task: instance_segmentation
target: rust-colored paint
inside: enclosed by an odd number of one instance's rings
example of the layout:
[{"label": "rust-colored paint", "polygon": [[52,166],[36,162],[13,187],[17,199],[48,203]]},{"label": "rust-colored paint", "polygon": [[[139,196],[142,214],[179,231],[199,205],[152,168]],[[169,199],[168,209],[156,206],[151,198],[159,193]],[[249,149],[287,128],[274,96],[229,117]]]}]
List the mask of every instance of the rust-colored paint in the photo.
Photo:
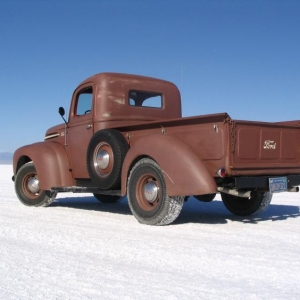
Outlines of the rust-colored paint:
[{"label": "rust-colored paint", "polygon": [[269,175],[292,174],[300,174],[300,128],[296,122],[278,123],[249,122],[245,121],[236,121],[235,126],[235,140],[236,148],[231,157],[231,170],[234,175]]},{"label": "rust-colored paint", "polygon": [[[69,158],[70,166],[74,178],[90,178],[87,169],[86,155],[89,142],[92,136],[96,131],[107,128],[113,128],[162,120],[172,119],[181,117],[181,101],[179,91],[175,85],[167,81],[141,76],[113,73],[101,73],[93,76],[82,82],[75,90],[73,94],[69,113],[67,133],[67,146],[65,146],[65,150]],[[137,107],[129,105],[129,92],[132,90],[152,92],[162,94],[163,104],[161,109],[142,107]],[[80,116],[76,115],[77,100],[80,92],[89,87],[93,88],[93,100],[91,113]],[[64,129],[63,125],[51,127],[46,133],[46,137],[57,134],[58,136],[51,140],[63,144],[65,141],[63,135]]]},{"label": "rust-colored paint", "polygon": [[[14,153],[14,175],[22,163],[32,160],[36,167],[40,182],[40,187],[47,190],[53,187],[63,187],[76,185],[76,179],[89,179],[86,163],[87,159],[86,155],[89,142],[94,133],[101,129],[112,128],[120,131],[124,136],[130,147],[124,162],[122,173],[122,194],[126,194],[126,182],[130,169],[138,157],[148,156],[155,160],[163,171],[169,195],[194,195],[215,193],[217,189],[216,183],[217,173],[220,168],[225,168],[227,176],[246,176],[292,174],[300,174],[300,121],[294,121],[275,123],[271,123],[240,121],[232,120],[227,113],[181,118],[181,102],[179,90],[172,82],[142,76],[111,73],[101,73],[93,76],[82,82],[74,91],[71,102],[67,128],[62,124],[52,127],[46,132],[45,141],[20,148]],[[153,93],[161,95],[162,101],[162,108],[154,108],[135,106],[130,105],[129,96],[130,91],[139,91]],[[79,97],[84,89],[92,89],[92,103],[90,109],[86,114],[76,115],[77,102]]]},{"label": "rust-colored paint", "polygon": [[[158,120],[164,120],[181,117],[181,104],[180,93],[178,89],[173,83],[163,80],[142,76],[112,73],[100,73],[89,78],[82,82],[73,95],[73,103],[77,92],[83,86],[90,85],[94,85],[95,92],[94,97],[94,109],[93,114],[96,130],[104,128],[101,123],[105,123],[106,128],[126,125]],[[130,106],[128,97],[130,90],[155,92],[163,95],[163,105],[162,109],[154,109],[143,107]],[[70,117],[72,119],[73,113],[71,108]]]},{"label": "rust-colored paint", "polygon": [[48,190],[52,187],[61,186],[70,186],[74,185],[74,181],[70,168],[67,154],[63,146],[57,143],[51,142],[39,142],[19,148],[14,154],[13,161],[14,174],[16,174],[17,170],[20,166],[18,164],[22,159],[27,158],[25,160],[34,162],[39,179],[41,189]]},{"label": "rust-colored paint", "polygon": [[216,193],[217,189],[215,181],[199,157],[182,141],[178,138],[161,133],[149,135],[141,137],[133,144],[126,157],[123,165],[122,174],[122,194],[126,195],[126,183],[132,163],[141,157],[146,156],[151,158],[158,163],[162,170],[166,183],[169,196],[178,195],[176,196]]}]

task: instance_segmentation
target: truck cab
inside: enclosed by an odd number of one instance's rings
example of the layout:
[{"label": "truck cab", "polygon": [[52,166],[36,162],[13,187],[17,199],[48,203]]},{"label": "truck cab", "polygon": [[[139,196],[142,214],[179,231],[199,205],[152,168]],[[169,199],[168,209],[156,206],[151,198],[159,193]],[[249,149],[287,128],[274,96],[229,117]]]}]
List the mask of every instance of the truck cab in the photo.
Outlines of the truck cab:
[{"label": "truck cab", "polygon": [[180,93],[177,87],[170,82],[143,76],[119,74],[113,73],[100,73],[89,78],[82,82],[75,90],[72,97],[66,131],[64,124],[53,127],[47,130],[45,137],[45,142],[57,142],[65,146],[74,178],[89,178],[88,172],[85,159],[78,160],[78,157],[85,157],[87,152],[88,145],[94,133],[105,128],[113,128],[162,120],[181,118],[181,104]]}]

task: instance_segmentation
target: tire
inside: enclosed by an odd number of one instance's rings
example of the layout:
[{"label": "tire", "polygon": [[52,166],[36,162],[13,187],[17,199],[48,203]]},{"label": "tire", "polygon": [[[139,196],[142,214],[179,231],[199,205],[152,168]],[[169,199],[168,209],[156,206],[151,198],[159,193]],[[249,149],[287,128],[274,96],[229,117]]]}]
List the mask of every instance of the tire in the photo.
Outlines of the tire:
[{"label": "tire", "polygon": [[140,223],[150,225],[166,225],[172,223],[177,218],[181,211],[184,201],[184,196],[171,197],[167,195],[166,185],[165,180],[160,168],[156,162],[148,158],[143,158],[135,164],[129,175],[127,189],[127,196],[129,205],[132,213]]},{"label": "tire", "polygon": [[38,177],[35,166],[32,161],[22,166],[18,171],[16,175],[15,182],[15,190],[18,197],[21,202],[22,203],[27,206],[49,206],[54,200],[58,192],[52,192],[39,189],[39,182]]},{"label": "tire", "polygon": [[245,216],[254,215],[259,213],[267,209],[271,201],[273,194],[269,192],[259,191],[254,191],[250,199],[238,197],[223,193],[221,193],[222,200],[225,206],[229,211],[235,215],[241,216]]},{"label": "tire", "polygon": [[195,198],[200,201],[205,202],[209,202],[213,201],[216,195],[215,192],[214,194],[210,194],[198,195],[194,195]]},{"label": "tire", "polygon": [[114,195],[109,195],[97,194],[93,194],[95,198],[99,201],[103,203],[117,203],[120,198],[120,196]]},{"label": "tire", "polygon": [[92,137],[88,147],[87,154],[87,166],[88,172],[93,183],[94,184],[101,189],[105,190],[114,189],[119,189],[121,184],[121,172],[124,159],[129,147],[123,135],[119,131],[112,129],[105,129],[97,132]]}]

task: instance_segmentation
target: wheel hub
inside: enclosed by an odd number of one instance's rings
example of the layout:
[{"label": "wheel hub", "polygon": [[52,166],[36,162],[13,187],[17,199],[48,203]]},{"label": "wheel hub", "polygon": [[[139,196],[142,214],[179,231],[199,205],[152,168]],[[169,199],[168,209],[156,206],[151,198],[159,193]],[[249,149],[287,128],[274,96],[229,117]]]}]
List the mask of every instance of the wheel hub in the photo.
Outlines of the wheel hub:
[{"label": "wheel hub", "polygon": [[97,160],[97,164],[100,169],[106,169],[108,167],[110,159],[108,152],[104,150],[100,150],[102,151],[98,152],[96,160]]},{"label": "wheel hub", "polygon": [[28,189],[31,193],[35,193],[34,194],[39,192],[40,188],[39,187],[39,179],[38,181],[37,177],[32,177],[28,180],[27,185]]},{"label": "wheel hub", "polygon": [[147,201],[151,203],[155,202],[155,199],[156,201],[158,195],[158,191],[159,189],[155,183],[156,182],[151,181],[147,183],[146,183],[144,187],[144,195]]}]

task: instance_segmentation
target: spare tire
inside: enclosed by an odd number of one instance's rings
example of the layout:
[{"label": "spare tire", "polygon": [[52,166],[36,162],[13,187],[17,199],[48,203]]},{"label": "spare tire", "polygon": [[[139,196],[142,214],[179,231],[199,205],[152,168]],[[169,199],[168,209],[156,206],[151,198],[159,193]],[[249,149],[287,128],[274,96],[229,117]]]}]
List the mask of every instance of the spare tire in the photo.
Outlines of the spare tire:
[{"label": "spare tire", "polygon": [[91,179],[94,185],[104,190],[113,189],[120,189],[121,181],[121,172],[124,159],[129,148],[128,144],[125,138],[122,133],[114,129],[106,129],[98,131],[94,134],[90,141],[87,152],[87,168]]}]

